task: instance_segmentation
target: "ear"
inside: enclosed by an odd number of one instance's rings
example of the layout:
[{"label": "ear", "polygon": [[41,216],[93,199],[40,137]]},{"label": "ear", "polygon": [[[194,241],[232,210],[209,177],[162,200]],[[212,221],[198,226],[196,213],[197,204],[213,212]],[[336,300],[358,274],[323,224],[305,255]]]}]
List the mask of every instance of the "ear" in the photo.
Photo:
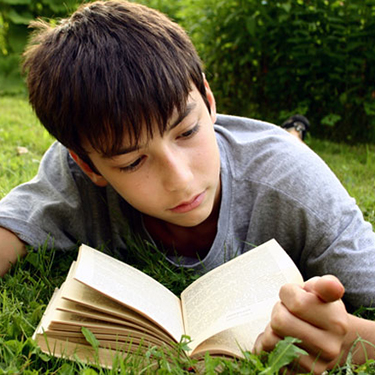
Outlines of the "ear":
[{"label": "ear", "polygon": [[100,187],[104,187],[108,184],[107,180],[102,176],[99,174],[93,171],[91,167],[77,155],[74,151],[70,150],[69,151],[69,152],[71,156],[81,169],[91,180],[94,184]]},{"label": "ear", "polygon": [[203,72],[204,86],[205,84],[206,94],[207,98],[210,105],[211,111],[211,118],[214,124],[216,121],[216,104],[214,96],[210,88],[208,81],[207,81],[204,73]]}]

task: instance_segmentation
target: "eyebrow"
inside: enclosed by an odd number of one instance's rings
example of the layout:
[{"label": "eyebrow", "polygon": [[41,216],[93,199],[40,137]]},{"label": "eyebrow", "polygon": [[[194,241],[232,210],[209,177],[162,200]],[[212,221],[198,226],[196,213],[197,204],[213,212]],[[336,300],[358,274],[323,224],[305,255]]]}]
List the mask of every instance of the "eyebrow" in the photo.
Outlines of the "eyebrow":
[{"label": "eyebrow", "polygon": [[184,112],[180,113],[179,117],[167,128],[167,131],[169,131],[176,127],[179,124],[194,110],[197,105],[198,104],[194,101],[187,104],[186,109],[185,108]]},{"label": "eyebrow", "polygon": [[[196,108],[197,104],[196,102],[191,102],[186,105],[186,106],[185,110],[181,113],[179,115],[177,119],[167,127],[166,131],[168,132],[178,126],[190,113]],[[138,145],[134,145],[132,146],[124,147],[119,150],[116,154],[117,155],[112,155],[111,158],[133,152],[138,150],[143,147]]]}]

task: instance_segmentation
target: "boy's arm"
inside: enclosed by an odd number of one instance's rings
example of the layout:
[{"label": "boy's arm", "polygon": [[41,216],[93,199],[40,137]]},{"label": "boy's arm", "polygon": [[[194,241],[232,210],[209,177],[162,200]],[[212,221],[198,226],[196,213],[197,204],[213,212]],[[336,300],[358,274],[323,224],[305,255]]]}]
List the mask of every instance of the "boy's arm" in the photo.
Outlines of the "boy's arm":
[{"label": "boy's arm", "polygon": [[26,255],[26,246],[15,234],[8,230],[4,228],[0,227],[0,277],[4,276],[11,266],[13,264],[17,262],[18,257],[22,257],[22,256]]},{"label": "boy's arm", "polygon": [[310,355],[300,356],[298,364],[305,370],[320,374],[328,368],[332,368],[335,364],[344,362],[349,351],[353,349],[353,362],[362,364],[368,358],[375,358],[375,349],[370,345],[359,343],[353,348],[353,343],[359,336],[368,341],[375,344],[375,322],[359,318],[348,314],[341,299],[345,289],[335,276],[327,276],[321,277],[315,277],[306,282],[303,287],[292,284],[285,285],[280,291],[280,302],[276,304],[272,313],[271,321],[264,333],[258,337],[254,350],[258,353],[263,350],[268,351],[272,350],[278,341],[287,336],[291,336],[301,339],[300,346],[307,351]]}]

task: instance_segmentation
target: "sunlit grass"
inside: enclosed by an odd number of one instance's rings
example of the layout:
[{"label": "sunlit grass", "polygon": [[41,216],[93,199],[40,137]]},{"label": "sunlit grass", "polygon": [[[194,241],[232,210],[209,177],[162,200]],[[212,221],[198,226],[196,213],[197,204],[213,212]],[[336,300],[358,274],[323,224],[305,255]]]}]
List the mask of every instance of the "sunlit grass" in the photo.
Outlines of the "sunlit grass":
[{"label": "sunlit grass", "polygon": [[19,97],[0,97],[0,198],[10,191],[11,188],[30,179],[36,174],[41,157],[52,142],[53,141],[49,134],[40,124],[25,98]]},{"label": "sunlit grass", "polygon": [[339,144],[332,142],[312,139],[309,143],[311,148],[321,156],[335,173],[338,178],[349,192],[349,194],[355,198],[366,219],[373,223],[375,229],[375,145],[364,144],[358,145]]}]

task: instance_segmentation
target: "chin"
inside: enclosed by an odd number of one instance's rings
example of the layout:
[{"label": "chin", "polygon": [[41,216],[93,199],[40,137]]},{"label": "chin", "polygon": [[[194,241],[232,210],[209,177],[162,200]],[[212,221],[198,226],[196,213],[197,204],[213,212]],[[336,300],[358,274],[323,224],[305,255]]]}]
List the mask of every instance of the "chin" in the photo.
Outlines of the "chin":
[{"label": "chin", "polygon": [[195,227],[203,223],[209,217],[210,213],[207,213],[203,215],[195,215],[190,218],[181,218],[181,220],[176,220],[172,222],[176,225],[178,225],[184,227]]}]

